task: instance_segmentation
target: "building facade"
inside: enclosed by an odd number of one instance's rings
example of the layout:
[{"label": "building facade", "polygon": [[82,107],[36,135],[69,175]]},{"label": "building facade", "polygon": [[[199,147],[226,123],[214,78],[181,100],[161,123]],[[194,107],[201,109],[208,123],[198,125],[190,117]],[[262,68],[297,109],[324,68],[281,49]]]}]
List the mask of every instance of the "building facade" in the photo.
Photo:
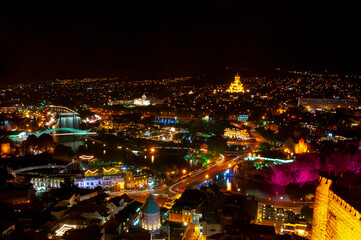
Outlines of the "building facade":
[{"label": "building facade", "polygon": [[58,177],[33,177],[31,180],[31,182],[36,190],[39,191],[44,191],[55,188],[60,188],[62,183],[64,183],[64,178]]},{"label": "building facade", "polygon": [[76,185],[80,188],[88,188],[92,189],[96,187],[100,187],[110,189],[108,188],[114,187],[118,187],[121,189],[125,188],[124,187],[124,178],[120,175],[113,175],[113,176],[93,177],[89,177],[79,178],[75,179],[75,185]]},{"label": "building facade", "polygon": [[313,98],[299,98],[298,101],[298,106],[303,106],[308,109],[325,109],[344,108],[357,108],[358,106],[358,100],[350,99],[333,99]]},{"label": "building facade", "polygon": [[241,139],[246,140],[244,139],[249,139],[248,129],[240,129],[232,128],[234,129],[228,128],[227,127],[224,131],[224,136],[228,138],[235,139]]}]

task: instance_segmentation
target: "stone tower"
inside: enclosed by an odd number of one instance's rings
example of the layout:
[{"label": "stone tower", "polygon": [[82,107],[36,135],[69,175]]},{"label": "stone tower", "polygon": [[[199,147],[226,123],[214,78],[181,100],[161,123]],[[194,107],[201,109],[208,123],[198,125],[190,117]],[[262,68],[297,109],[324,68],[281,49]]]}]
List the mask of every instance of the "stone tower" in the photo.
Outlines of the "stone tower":
[{"label": "stone tower", "polygon": [[[312,240],[352,240],[361,239],[361,214],[359,211],[361,208],[360,204],[361,200],[359,192],[359,179],[356,178],[355,181],[349,181],[352,177],[341,184],[342,177],[337,179],[337,184],[331,187],[331,184],[334,184],[332,180],[323,177],[319,177],[319,184],[316,190],[316,197],[314,205],[313,223],[312,232]],[[348,184],[347,188],[344,184]]]},{"label": "stone tower", "polygon": [[332,183],[332,180],[319,176],[319,184],[316,189],[316,196],[314,205],[314,209],[312,227],[312,240],[326,240],[327,224],[327,220],[329,200],[328,197],[329,197],[329,193],[330,187]]},{"label": "stone tower", "polygon": [[155,201],[153,196],[154,195],[150,194],[142,209],[143,216],[142,217],[142,227],[147,230],[154,231],[160,228],[160,211],[159,207]]}]

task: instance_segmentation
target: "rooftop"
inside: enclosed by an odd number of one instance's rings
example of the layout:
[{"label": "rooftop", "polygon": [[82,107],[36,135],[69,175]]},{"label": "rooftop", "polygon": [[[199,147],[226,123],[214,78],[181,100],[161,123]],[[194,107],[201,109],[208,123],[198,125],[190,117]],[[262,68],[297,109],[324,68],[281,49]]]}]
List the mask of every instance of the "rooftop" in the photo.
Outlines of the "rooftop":
[{"label": "rooftop", "polygon": [[150,194],[142,209],[144,213],[156,213],[160,211],[158,204],[156,203],[152,194]]},{"label": "rooftop", "polygon": [[92,226],[93,227],[88,227],[84,229],[73,229],[69,230],[64,234],[63,239],[68,240],[76,240],[81,239],[94,240],[98,240],[103,239],[103,233],[101,233],[101,228]]}]

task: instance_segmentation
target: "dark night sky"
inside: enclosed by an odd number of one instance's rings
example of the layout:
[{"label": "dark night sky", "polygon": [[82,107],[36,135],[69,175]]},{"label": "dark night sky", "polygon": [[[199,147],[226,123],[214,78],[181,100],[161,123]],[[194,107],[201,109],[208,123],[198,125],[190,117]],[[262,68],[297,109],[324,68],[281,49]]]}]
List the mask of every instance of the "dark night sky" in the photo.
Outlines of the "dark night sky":
[{"label": "dark night sky", "polygon": [[221,77],[227,66],[233,73],[248,68],[260,72],[277,67],[300,70],[357,73],[361,73],[361,27],[361,1],[355,0],[333,2],[324,0],[312,1],[237,0],[147,1],[117,1],[116,5],[107,1],[99,1],[95,4],[85,1],[8,1],[0,4],[0,83],[10,83],[69,78],[111,76],[151,78],[166,76],[183,76],[189,74],[205,74]]}]

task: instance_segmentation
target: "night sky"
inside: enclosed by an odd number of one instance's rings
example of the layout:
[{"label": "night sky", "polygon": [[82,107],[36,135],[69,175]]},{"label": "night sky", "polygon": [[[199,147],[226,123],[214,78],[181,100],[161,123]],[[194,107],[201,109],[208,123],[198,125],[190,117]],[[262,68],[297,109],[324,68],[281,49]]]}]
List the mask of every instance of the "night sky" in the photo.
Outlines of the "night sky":
[{"label": "night sky", "polygon": [[297,1],[276,1],[272,0],[256,1],[228,0],[153,1],[117,1],[116,5],[108,1],[98,1],[94,4],[87,1],[7,1],[0,6],[0,83],[30,82],[60,78],[107,77],[155,78],[168,76],[203,75],[210,76],[214,80],[221,79],[225,72],[240,72],[246,69],[259,73],[270,71],[275,68],[321,72],[361,73],[361,1]]}]

